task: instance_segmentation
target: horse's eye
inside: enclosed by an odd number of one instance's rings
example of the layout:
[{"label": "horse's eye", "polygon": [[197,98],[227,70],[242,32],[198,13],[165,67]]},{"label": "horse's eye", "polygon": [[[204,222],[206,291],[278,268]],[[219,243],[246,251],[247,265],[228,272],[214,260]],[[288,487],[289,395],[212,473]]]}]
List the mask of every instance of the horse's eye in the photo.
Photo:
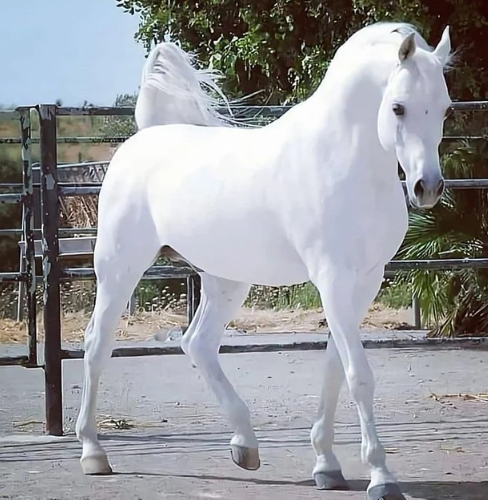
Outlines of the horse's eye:
[{"label": "horse's eye", "polygon": [[398,116],[403,116],[405,113],[405,108],[402,104],[396,103],[394,103],[392,107],[392,109],[395,115]]}]

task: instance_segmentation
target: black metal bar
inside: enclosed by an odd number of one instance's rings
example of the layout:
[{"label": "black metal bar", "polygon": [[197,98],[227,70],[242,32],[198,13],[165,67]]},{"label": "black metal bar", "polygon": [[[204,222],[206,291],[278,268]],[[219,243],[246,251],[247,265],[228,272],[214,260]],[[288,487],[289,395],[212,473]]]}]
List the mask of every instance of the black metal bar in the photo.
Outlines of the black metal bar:
[{"label": "black metal bar", "polygon": [[16,272],[1,272],[0,275],[0,283],[17,283],[25,281],[26,278],[24,273]]},{"label": "black metal bar", "polygon": [[196,311],[200,304],[201,296],[201,278],[199,274],[194,274],[190,278],[192,285],[192,297],[191,310],[191,314],[192,320],[195,315]]},{"label": "black metal bar", "polygon": [[[477,348],[488,349],[488,337],[471,337],[437,338],[422,337],[413,339],[407,338],[391,338],[383,340],[371,339],[365,339],[361,342],[366,349],[382,348],[443,347],[450,350],[454,347],[463,348]],[[267,343],[263,342],[230,345],[222,344],[219,350],[220,354],[263,352],[322,350],[327,348],[327,339],[322,341],[294,341],[279,343],[271,342]],[[136,357],[152,355],[156,356],[165,355],[183,355],[184,353],[179,345],[167,345],[159,347],[122,347],[113,350],[112,357]],[[85,351],[81,350],[62,350],[62,359],[82,359]]]},{"label": "black metal bar", "polygon": [[59,144],[105,144],[107,143],[112,144],[121,143],[127,140],[129,136],[102,136],[98,137],[94,136],[87,136],[83,137],[59,137],[56,142]]},{"label": "black metal bar", "polygon": [[72,234],[85,234],[92,235],[97,233],[97,229],[96,227],[94,228],[58,228],[58,233],[69,235]]},{"label": "black metal bar", "polygon": [[30,148],[31,130],[30,109],[19,109],[21,130],[22,148],[23,176],[23,238],[25,242],[25,274],[26,278],[24,283],[25,297],[25,301],[27,312],[27,326],[29,357],[29,364],[37,364],[37,356],[36,297],[36,280],[35,257],[34,234],[34,212],[32,166]]},{"label": "black metal bar", "polygon": [[[130,136],[85,136],[83,137],[57,137],[57,144],[117,144],[125,142]],[[448,135],[443,137],[442,141],[452,142],[464,140],[468,141],[473,140],[488,140],[488,137],[483,135],[466,136],[454,135]],[[7,138],[0,138],[0,144],[21,144],[21,139],[16,137],[11,137]],[[31,142],[34,144],[38,144],[41,140],[39,138],[33,137]],[[268,114],[263,114],[262,117],[268,117]],[[273,117],[280,116],[275,114],[274,113]]]},{"label": "black metal bar", "polygon": [[[87,183],[88,185],[79,184],[70,186],[65,183],[60,185],[58,189],[61,196],[79,196],[96,195],[100,193],[101,183]],[[445,181],[446,187],[452,189],[488,189],[488,179],[449,179]],[[406,188],[405,181],[401,181],[404,188]],[[0,202],[1,200],[1,195],[0,196]]]},{"label": "black metal bar", "polygon": [[186,306],[187,314],[187,320],[188,324],[190,324],[193,318],[193,284],[192,279],[190,276],[186,278],[187,300],[187,308]]},{"label": "black metal bar", "polygon": [[46,430],[49,435],[63,435],[61,344],[60,301],[60,279],[61,275],[59,262],[58,221],[57,156],[56,131],[56,105],[39,105],[38,109],[40,120],[41,158],[41,209],[42,231],[43,262],[44,300],[43,316],[44,320],[45,342],[45,368]]},{"label": "black metal bar", "polygon": [[0,144],[21,144],[21,139],[18,137],[4,137],[0,138]]},{"label": "black metal bar", "polygon": [[63,188],[82,188],[86,187],[93,188],[101,188],[102,184],[102,182],[69,182],[71,183],[65,182],[59,182],[57,187],[61,188],[61,193]]},{"label": "black metal bar", "polygon": [[[191,268],[182,266],[178,267],[174,266],[153,266],[146,271],[141,279],[153,278],[156,279],[171,279],[186,278],[195,273],[195,271]],[[75,278],[80,280],[89,279],[95,279],[95,273],[93,268],[65,268],[62,272],[63,279],[71,279]]]},{"label": "black metal bar", "polygon": [[[134,107],[89,107],[85,108],[67,107],[57,107],[57,116],[133,116],[135,109]],[[262,113],[268,116],[280,116],[290,109],[291,109],[292,105],[284,106],[248,106],[241,105],[237,106],[231,106],[231,111],[233,115],[246,114],[250,113],[254,114],[258,113]],[[217,106],[216,109],[219,113],[230,114],[229,108],[222,106]]]},{"label": "black metal bar", "polygon": [[4,357],[0,357],[0,366],[23,365],[29,365],[30,363],[29,358],[26,356],[2,356]]},{"label": "black metal bar", "polygon": [[[129,137],[57,137],[57,144],[90,144],[94,143],[98,144],[109,143],[120,143],[125,141]],[[21,144],[21,139],[17,137],[10,137],[6,138],[0,138],[0,144]],[[40,143],[40,138],[33,137],[31,142],[34,144]]]},{"label": "black metal bar", "polygon": [[187,277],[187,312],[188,324],[190,324],[194,317],[200,302],[200,296],[201,280],[199,275],[195,273]]},{"label": "black metal bar", "polygon": [[[57,112],[58,116],[119,116],[124,115],[128,116],[134,114],[134,107],[90,107],[86,108],[66,107],[58,107]],[[263,106],[255,105],[251,106],[241,105],[231,106],[232,114],[254,112],[259,109],[271,116],[280,115],[292,108],[294,105],[276,106]],[[488,101],[469,101],[463,102],[460,101],[452,103],[453,110],[468,111],[482,111],[488,109]],[[224,106],[218,106],[217,111],[224,113],[228,113],[228,108]]]},{"label": "black metal bar", "polygon": [[0,237],[5,236],[19,236],[23,235],[23,230],[21,229],[0,229]]},{"label": "black metal bar", "polygon": [[[446,185],[447,187],[456,188],[471,188],[475,189],[484,188],[488,188],[488,178],[461,178],[457,179],[445,179]],[[58,187],[60,192],[63,193],[65,189],[72,189],[74,190],[82,188],[86,188],[90,189],[95,188],[101,188],[103,182],[59,182]],[[33,183],[34,187],[39,186],[39,184]],[[5,186],[4,184],[0,184],[0,188]],[[21,183],[15,185],[22,187]],[[404,186],[406,181],[401,181]],[[78,194],[75,190],[72,194]],[[83,164],[78,164],[77,166],[83,166]]]},{"label": "black metal bar", "polygon": [[100,193],[101,187],[99,186],[79,186],[77,187],[59,187],[58,189],[60,196],[80,196],[97,195]]},{"label": "black metal bar", "polygon": [[[448,259],[416,260],[392,260],[386,265],[385,272],[385,276],[393,277],[397,272],[421,269],[426,270],[451,270],[467,268],[488,268],[488,259],[481,259]],[[194,304],[193,309],[193,315],[199,303],[199,276],[191,268],[185,267],[161,266],[154,266],[143,275],[142,280],[161,279],[179,279],[192,277],[195,281],[193,288],[189,287],[188,300]],[[93,268],[67,268],[62,271],[62,280],[69,280],[75,279],[79,280],[91,280],[95,278],[95,274]],[[9,278],[4,281],[20,281],[21,278],[17,279],[13,278],[18,273],[0,273],[0,281],[1,283],[3,274],[7,274]]]},{"label": "black metal bar", "polygon": [[488,140],[488,136],[482,136],[478,135],[474,136],[463,136],[455,135],[457,136],[451,135],[446,135],[448,136],[443,136],[442,141],[445,142],[469,141],[479,141],[481,140],[486,141]]},{"label": "black metal bar", "polygon": [[488,188],[488,179],[445,179],[445,187],[452,189],[484,189]]},{"label": "black metal bar", "polygon": [[4,194],[0,194],[0,203],[4,203],[11,204],[21,203],[23,200],[23,194],[21,193],[2,193]]},{"label": "black metal bar", "polygon": [[[59,116],[133,116],[135,109],[134,107],[87,107],[83,108],[75,107],[56,107],[56,114]],[[256,114],[256,110],[263,114],[267,114],[267,116],[280,116],[293,107],[293,105],[277,106],[265,106],[253,105],[249,106],[243,105],[230,106],[233,115],[246,114],[251,113]],[[458,101],[451,104],[454,111],[483,111],[488,109],[488,101]],[[225,106],[216,106],[217,112],[229,114],[229,109]],[[1,110],[0,113],[9,117],[15,115],[15,111],[11,110]]]},{"label": "black metal bar", "polygon": [[[80,235],[85,234],[92,235],[97,233],[97,228],[58,228],[58,234],[69,235],[73,234]],[[5,236],[21,236],[24,234],[23,229],[0,229],[0,237]],[[34,232],[40,232],[40,229],[35,229]]]},{"label": "black metal bar", "polygon": [[454,259],[410,260],[393,260],[388,263],[386,267],[386,271],[401,271],[421,269],[426,270],[447,270],[469,268],[477,269],[488,268],[488,258],[479,258],[477,259]]},{"label": "black metal bar", "polygon": [[87,107],[83,108],[73,107],[57,107],[56,112],[58,116],[128,116],[134,114],[135,108],[133,107]]},{"label": "black metal bar", "polygon": [[422,328],[421,308],[419,300],[419,298],[413,295],[412,300],[412,307],[414,315],[414,327],[419,330]]},{"label": "black metal bar", "polygon": [[452,109],[459,111],[481,111],[488,110],[488,101],[458,101],[452,103]]}]

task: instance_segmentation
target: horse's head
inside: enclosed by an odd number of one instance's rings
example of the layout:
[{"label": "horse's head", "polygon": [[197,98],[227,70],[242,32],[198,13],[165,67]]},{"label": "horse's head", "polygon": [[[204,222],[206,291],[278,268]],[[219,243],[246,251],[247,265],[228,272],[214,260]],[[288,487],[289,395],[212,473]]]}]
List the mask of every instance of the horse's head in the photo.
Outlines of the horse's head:
[{"label": "horse's head", "polygon": [[416,34],[412,33],[404,38],[398,51],[398,64],[389,79],[382,101],[378,117],[378,130],[380,142],[386,150],[394,151],[405,175],[409,199],[414,206],[421,208],[431,208],[439,201],[444,189],[444,182],[440,167],[439,156],[439,146],[442,138],[444,121],[451,104],[444,76],[444,69],[449,60],[451,45],[447,26],[438,45],[432,52],[418,48],[415,38]]}]

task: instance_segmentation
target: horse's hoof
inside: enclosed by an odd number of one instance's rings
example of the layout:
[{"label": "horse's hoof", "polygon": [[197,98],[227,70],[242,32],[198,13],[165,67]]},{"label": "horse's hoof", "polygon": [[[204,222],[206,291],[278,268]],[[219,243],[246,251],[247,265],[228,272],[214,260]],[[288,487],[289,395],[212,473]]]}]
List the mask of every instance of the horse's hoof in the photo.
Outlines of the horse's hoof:
[{"label": "horse's hoof", "polygon": [[316,485],[317,489],[322,490],[349,490],[349,486],[342,473],[340,470],[335,471],[318,472],[313,475]]},{"label": "horse's hoof", "polygon": [[388,484],[378,485],[368,488],[367,495],[368,500],[406,500],[406,497],[402,493],[399,487],[396,483],[386,483]]},{"label": "horse's hoof", "polygon": [[103,455],[99,455],[97,456],[93,456],[81,458],[80,462],[84,475],[109,475],[113,473],[113,471],[109,463],[107,456]]},{"label": "horse's hoof", "polygon": [[240,467],[247,470],[255,470],[259,469],[260,465],[259,451],[258,448],[251,448],[235,445],[231,445],[231,451],[232,461]]}]

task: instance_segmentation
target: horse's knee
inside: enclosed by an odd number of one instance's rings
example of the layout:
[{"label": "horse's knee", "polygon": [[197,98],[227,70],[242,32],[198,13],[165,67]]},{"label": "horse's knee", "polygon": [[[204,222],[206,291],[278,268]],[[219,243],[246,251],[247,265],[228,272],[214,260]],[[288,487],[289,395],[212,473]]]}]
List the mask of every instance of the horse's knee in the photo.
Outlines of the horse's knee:
[{"label": "horse's knee", "polygon": [[375,382],[372,370],[368,365],[360,372],[352,369],[348,370],[346,377],[349,389],[352,397],[355,402],[367,400],[368,401],[373,399],[375,388]]}]

